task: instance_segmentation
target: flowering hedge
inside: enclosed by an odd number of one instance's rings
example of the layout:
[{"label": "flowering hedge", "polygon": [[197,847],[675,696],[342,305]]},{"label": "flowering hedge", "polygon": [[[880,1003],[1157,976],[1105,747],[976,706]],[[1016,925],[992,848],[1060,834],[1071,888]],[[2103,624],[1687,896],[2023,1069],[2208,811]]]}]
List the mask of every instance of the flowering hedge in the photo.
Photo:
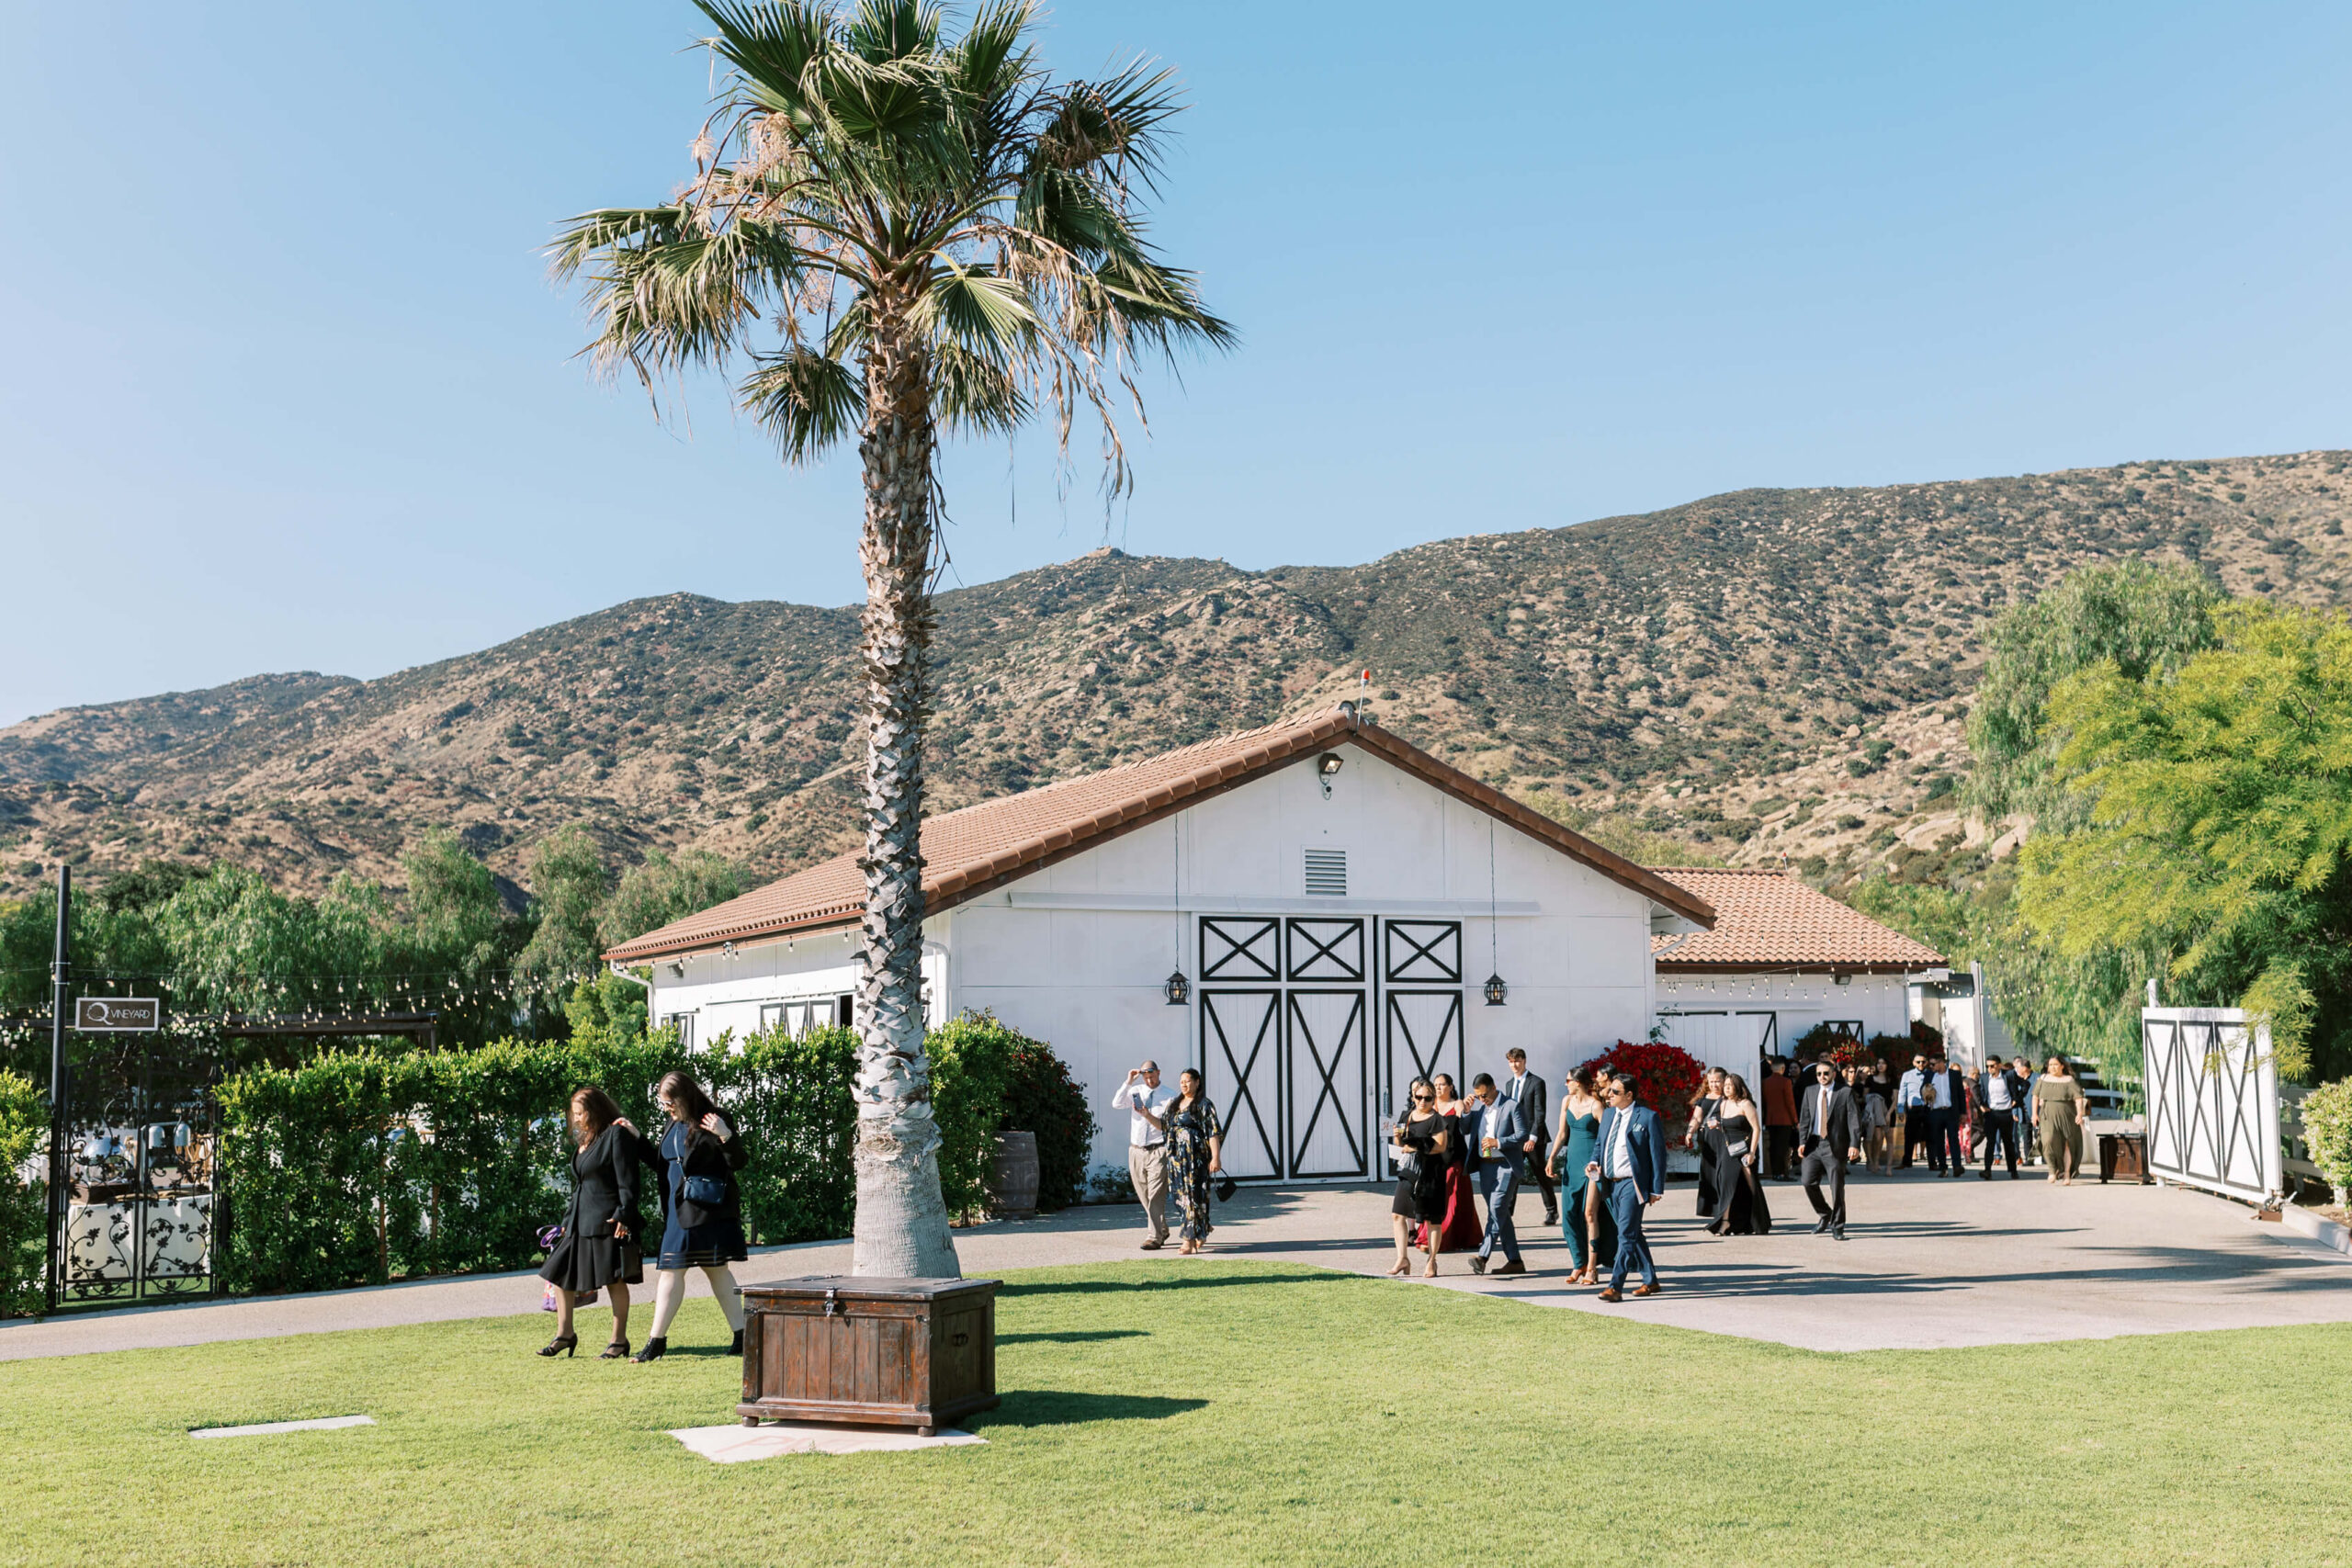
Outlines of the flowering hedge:
[{"label": "flowering hedge", "polygon": [[1588,1064],[1603,1075],[1623,1071],[1633,1077],[1636,1100],[1657,1111],[1666,1128],[1670,1147],[1687,1146],[1686,1134],[1691,1104],[1704,1076],[1703,1063],[1688,1052],[1668,1043],[1638,1043],[1622,1040]]},{"label": "flowering hedge", "polygon": [[2305,1144],[2311,1158],[2333,1190],[2338,1203],[2352,1203],[2352,1077],[2325,1084],[2309,1092],[2299,1107]]}]

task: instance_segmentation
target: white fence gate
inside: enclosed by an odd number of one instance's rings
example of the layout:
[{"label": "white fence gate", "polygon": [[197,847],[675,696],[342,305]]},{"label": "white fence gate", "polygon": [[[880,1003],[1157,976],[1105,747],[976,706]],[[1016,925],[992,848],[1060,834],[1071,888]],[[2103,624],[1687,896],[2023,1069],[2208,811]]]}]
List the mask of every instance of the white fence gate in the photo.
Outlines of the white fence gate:
[{"label": "white fence gate", "polygon": [[2147,1149],[2153,1176],[2259,1202],[2282,1192],[2284,1182],[2277,1070],[2267,1026],[2249,1032],[2242,1009],[2152,1008],[2143,1010],[2143,1082],[2147,1105]]}]

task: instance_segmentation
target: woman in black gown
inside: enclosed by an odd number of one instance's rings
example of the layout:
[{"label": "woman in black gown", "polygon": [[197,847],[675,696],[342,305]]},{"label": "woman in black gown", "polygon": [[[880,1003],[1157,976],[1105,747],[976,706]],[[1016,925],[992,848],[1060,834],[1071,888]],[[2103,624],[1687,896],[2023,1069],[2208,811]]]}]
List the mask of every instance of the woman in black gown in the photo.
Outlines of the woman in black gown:
[{"label": "woman in black gown", "polygon": [[1714,1122],[1724,1090],[1724,1072],[1719,1067],[1707,1068],[1699,1097],[1694,1102],[1686,1136],[1698,1157],[1697,1213],[1703,1218],[1714,1213],[1718,1199],[1720,1135]]},{"label": "woman in black gown", "polygon": [[630,1348],[627,1332],[630,1304],[629,1286],[642,1281],[638,1205],[640,1139],[622,1122],[616,1104],[599,1089],[583,1087],[572,1096],[568,1118],[577,1147],[571,1165],[576,1184],[561,1233],[539,1274],[558,1290],[558,1334],[540,1355],[572,1354],[577,1342],[573,1314],[576,1296],[595,1290],[610,1290],[613,1311],[612,1340],[601,1354],[603,1359],[627,1358]]},{"label": "woman in black gown", "polygon": [[1763,1133],[1761,1116],[1742,1077],[1726,1074],[1715,1115],[1715,1136],[1718,1143],[1717,1201],[1708,1230],[1713,1235],[1769,1234],[1772,1222],[1758,1164]]},{"label": "woman in black gown", "polygon": [[659,1258],[654,1321],[647,1344],[634,1359],[641,1364],[665,1355],[667,1333],[684,1297],[687,1269],[702,1269],[733,1335],[729,1354],[741,1355],[744,1321],[740,1291],[728,1266],[747,1257],[737,1174],[749,1159],[732,1127],[690,1075],[673,1070],[657,1086],[657,1098],[672,1121],[657,1148],[665,1171],[662,1190],[665,1224]]},{"label": "woman in black gown", "polygon": [[1436,1111],[1434,1089],[1428,1080],[1416,1078],[1410,1086],[1408,1112],[1395,1125],[1394,1145],[1407,1153],[1401,1156],[1397,1185],[1392,1203],[1392,1227],[1396,1257],[1389,1276],[1405,1276],[1410,1267],[1408,1241],[1416,1225],[1421,1225],[1426,1258],[1424,1277],[1437,1276],[1437,1242],[1447,1202],[1445,1172],[1459,1135],[1454,1119]]}]

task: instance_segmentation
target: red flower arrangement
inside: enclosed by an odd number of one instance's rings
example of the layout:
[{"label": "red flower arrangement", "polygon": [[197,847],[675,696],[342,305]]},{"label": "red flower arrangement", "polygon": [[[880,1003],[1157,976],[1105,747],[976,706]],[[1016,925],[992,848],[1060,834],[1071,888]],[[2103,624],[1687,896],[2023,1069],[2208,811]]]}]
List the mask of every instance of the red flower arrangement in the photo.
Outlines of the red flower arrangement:
[{"label": "red flower arrangement", "polygon": [[1686,1132],[1691,1105],[1704,1075],[1704,1066],[1697,1057],[1676,1046],[1663,1043],[1643,1043],[1622,1040],[1588,1064],[1602,1076],[1622,1071],[1633,1077],[1636,1100],[1658,1113],[1672,1148],[1686,1146]]}]

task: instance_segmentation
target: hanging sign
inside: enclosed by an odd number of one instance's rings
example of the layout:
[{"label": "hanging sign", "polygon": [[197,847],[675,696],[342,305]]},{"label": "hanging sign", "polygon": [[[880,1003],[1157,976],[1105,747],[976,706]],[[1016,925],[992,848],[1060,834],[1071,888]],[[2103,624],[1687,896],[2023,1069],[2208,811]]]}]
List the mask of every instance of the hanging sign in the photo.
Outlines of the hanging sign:
[{"label": "hanging sign", "polygon": [[160,1030],[161,1010],[159,998],[84,997],[76,998],[74,1028],[80,1032],[154,1032]]}]

